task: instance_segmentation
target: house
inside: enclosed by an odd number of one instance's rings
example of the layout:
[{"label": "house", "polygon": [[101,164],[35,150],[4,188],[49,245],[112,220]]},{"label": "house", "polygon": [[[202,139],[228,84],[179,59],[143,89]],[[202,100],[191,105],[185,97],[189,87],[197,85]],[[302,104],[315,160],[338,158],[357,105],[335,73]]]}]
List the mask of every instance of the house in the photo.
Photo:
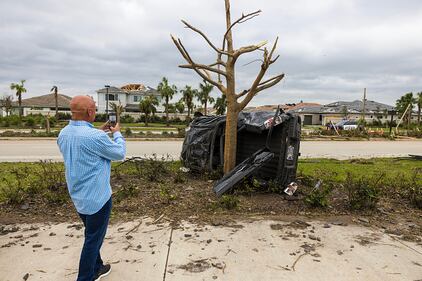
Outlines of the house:
[{"label": "house", "polygon": [[142,99],[147,96],[153,95],[157,98],[160,104],[157,108],[157,112],[163,112],[164,108],[161,104],[161,95],[157,90],[142,84],[130,84],[120,87],[120,88],[112,86],[103,88],[96,91],[97,93],[97,109],[98,113],[106,113],[106,96],[108,92],[108,97],[109,105],[108,110],[111,112],[110,103],[120,103],[124,108],[126,113],[139,113],[139,104]]},{"label": "house", "polygon": [[[54,94],[47,94],[39,96],[25,99],[22,99],[21,103],[23,111],[23,116],[26,116],[30,114],[55,115],[55,98]],[[58,111],[61,113],[70,113],[70,101],[72,98],[68,96],[62,94],[58,94]],[[17,101],[13,101],[12,104],[12,109],[11,114],[19,114],[19,105]]]},{"label": "house", "polygon": [[[324,105],[305,106],[303,107],[290,109],[290,111],[300,115],[302,119],[303,125],[325,125],[330,122],[336,123],[341,120],[347,118],[347,119],[356,120],[361,119],[363,115],[363,102],[360,100],[356,100],[351,102],[339,101]],[[367,100],[365,104],[365,122],[371,123],[376,120],[380,121],[382,123],[386,123],[391,117],[388,113],[395,108],[389,105],[373,101]],[[399,116],[395,115],[393,120],[397,120]]]}]

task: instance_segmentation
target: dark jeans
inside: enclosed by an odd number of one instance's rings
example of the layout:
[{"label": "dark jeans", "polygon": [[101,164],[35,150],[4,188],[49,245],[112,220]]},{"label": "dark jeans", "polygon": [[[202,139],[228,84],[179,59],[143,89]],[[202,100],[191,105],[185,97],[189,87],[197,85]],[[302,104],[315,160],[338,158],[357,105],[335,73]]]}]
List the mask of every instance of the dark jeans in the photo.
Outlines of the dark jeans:
[{"label": "dark jeans", "polygon": [[79,272],[77,281],[93,281],[96,274],[103,264],[100,254],[100,250],[106,233],[112,206],[112,199],[110,198],[107,202],[97,213],[90,215],[78,214],[82,220],[85,227],[84,233],[85,239],[81,254],[79,266]]}]

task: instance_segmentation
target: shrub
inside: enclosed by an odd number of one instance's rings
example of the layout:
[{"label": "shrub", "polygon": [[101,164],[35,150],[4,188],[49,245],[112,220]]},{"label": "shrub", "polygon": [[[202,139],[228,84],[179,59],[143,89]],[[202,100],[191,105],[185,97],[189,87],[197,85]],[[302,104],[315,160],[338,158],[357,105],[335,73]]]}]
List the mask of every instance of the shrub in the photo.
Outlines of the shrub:
[{"label": "shrub", "polygon": [[154,153],[153,157],[136,161],[136,167],[139,174],[143,177],[149,181],[154,182],[155,182],[159,181],[162,177],[169,174],[169,171],[167,163],[165,162],[166,158],[158,159],[156,155]]},{"label": "shrub", "polygon": [[218,205],[223,208],[229,210],[237,209],[240,202],[239,198],[234,195],[224,195],[220,197],[218,201]]},{"label": "shrub", "polygon": [[383,173],[378,177],[371,177],[363,176],[356,178],[351,173],[347,173],[345,184],[345,188],[347,192],[349,206],[353,209],[358,210],[369,209],[373,209],[376,205],[379,200],[380,194],[380,188],[379,184],[384,175]]},{"label": "shrub", "polygon": [[132,131],[128,126],[125,130],[125,135],[126,137],[130,137],[132,135]]},{"label": "shrub", "polygon": [[125,199],[129,198],[134,197],[139,194],[139,188],[135,185],[130,183],[122,186],[118,191],[113,194],[114,197],[113,198],[117,201],[115,202],[120,202]]},{"label": "shrub", "polygon": [[165,184],[160,184],[160,193],[159,193],[161,198],[163,198],[166,202],[168,204],[172,201],[176,199],[177,197],[176,195],[171,192],[171,188],[169,185]]},{"label": "shrub", "polygon": [[28,116],[30,117],[27,117],[25,121],[25,125],[28,127],[32,127],[31,128],[35,126],[35,120],[32,116]]},{"label": "shrub", "polygon": [[185,128],[177,128],[178,131],[177,136],[177,137],[181,138],[185,138],[186,134]]},{"label": "shrub", "polygon": [[123,123],[134,123],[134,118],[131,116],[127,114],[123,115],[120,118],[120,122]]},{"label": "shrub", "polygon": [[71,115],[72,114],[68,113],[59,112],[57,116],[57,120],[69,120],[71,119]]},{"label": "shrub", "polygon": [[95,121],[96,122],[106,122],[107,120],[107,114],[103,113],[98,113],[100,114],[96,114]]},{"label": "shrub", "polygon": [[173,174],[175,175],[174,178],[174,183],[185,183],[187,180],[185,173],[183,172],[179,169],[180,170],[175,170],[177,171]]},{"label": "shrub", "polygon": [[324,208],[328,207],[329,201],[328,203],[328,198],[331,193],[331,189],[328,185],[324,185],[322,184],[322,180],[319,180],[311,190],[305,197],[305,203],[306,203],[312,207],[319,208]]}]

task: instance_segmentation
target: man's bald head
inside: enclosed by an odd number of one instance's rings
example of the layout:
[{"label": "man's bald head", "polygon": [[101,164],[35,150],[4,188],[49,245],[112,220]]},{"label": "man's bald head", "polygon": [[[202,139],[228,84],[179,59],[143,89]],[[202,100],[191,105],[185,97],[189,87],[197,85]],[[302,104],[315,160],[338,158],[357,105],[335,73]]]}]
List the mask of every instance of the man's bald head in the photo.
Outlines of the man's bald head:
[{"label": "man's bald head", "polygon": [[93,122],[95,118],[95,113],[96,109],[95,102],[92,98],[88,96],[84,96],[80,95],[81,96],[76,96],[72,99],[70,103],[70,107],[72,114],[72,119],[75,120],[82,120],[90,122]]}]

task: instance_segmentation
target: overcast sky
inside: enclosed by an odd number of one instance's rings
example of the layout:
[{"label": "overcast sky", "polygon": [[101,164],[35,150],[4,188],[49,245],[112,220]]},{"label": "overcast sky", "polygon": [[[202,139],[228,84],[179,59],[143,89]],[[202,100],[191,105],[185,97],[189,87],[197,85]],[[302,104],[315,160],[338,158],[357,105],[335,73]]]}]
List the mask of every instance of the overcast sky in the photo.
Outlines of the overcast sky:
[{"label": "overcast sky", "polygon": [[[193,71],[176,67],[184,61],[170,39],[170,34],[180,37],[186,47],[198,62],[212,63],[216,56],[200,36],[182,27],[181,18],[204,31],[215,44],[220,45],[225,29],[224,0],[100,0],[0,0],[0,94],[11,94],[9,84],[26,78],[27,98],[48,93],[53,85],[57,85],[61,93],[72,96],[79,94],[95,95],[95,91],[106,84],[120,86],[129,83],[141,83],[155,88],[164,75],[181,89],[187,84],[197,86],[201,80]],[[236,27],[234,31],[235,48],[267,39],[270,44],[279,36],[278,54],[281,58],[269,69],[269,74],[285,73],[285,78],[279,85],[262,92],[252,101],[250,105],[275,104],[303,101],[326,103],[339,100],[351,101],[362,98],[363,88],[367,88],[368,99],[391,104],[405,92],[422,92],[422,1],[390,0],[296,0],[292,1],[274,0],[232,0],[232,20],[244,13],[262,9],[262,15]],[[239,60],[237,68],[237,88],[241,90],[249,87],[260,67],[259,62],[244,65],[262,55],[257,53]],[[214,95],[220,94],[215,90]]]}]

